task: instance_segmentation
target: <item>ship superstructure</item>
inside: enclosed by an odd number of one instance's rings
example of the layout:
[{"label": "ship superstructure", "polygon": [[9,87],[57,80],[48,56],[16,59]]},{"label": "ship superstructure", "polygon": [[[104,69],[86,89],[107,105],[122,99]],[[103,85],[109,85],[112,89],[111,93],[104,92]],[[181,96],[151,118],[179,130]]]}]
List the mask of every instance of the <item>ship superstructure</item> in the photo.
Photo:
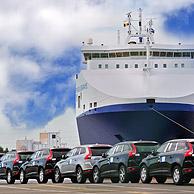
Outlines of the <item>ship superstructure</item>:
[{"label": "ship superstructure", "polygon": [[193,137],[194,120],[194,45],[175,44],[177,45],[157,44],[154,41],[154,31],[151,19],[143,31],[142,22],[142,12],[140,8],[139,12],[138,29],[135,33],[132,33],[132,20],[131,13],[127,13],[128,19],[123,25],[128,28],[128,37],[125,45],[116,44],[116,46],[100,45],[94,45],[92,39],[82,46],[82,51],[86,68],[81,71],[79,75],[76,75],[76,112],[78,129],[81,143],[108,143],[113,144],[119,141],[128,140],[137,140],[141,139],[148,140],[156,140],[162,142],[171,138]]}]

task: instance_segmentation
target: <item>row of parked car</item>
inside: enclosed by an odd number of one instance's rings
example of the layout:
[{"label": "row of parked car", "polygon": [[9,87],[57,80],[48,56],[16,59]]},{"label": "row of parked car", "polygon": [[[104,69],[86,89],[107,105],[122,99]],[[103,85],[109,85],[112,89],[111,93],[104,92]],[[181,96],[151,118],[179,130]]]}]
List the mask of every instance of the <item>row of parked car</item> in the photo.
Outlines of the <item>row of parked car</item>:
[{"label": "row of parked car", "polygon": [[20,180],[21,184],[26,184],[29,179],[36,179],[40,183],[47,183],[48,179],[51,179],[53,183],[62,183],[65,178],[70,178],[73,183],[85,183],[88,178],[91,183],[102,183],[105,178],[110,178],[113,183],[128,183],[129,181],[132,183],[138,183],[140,180],[144,183],[151,183],[153,176],[159,184],[165,183],[167,177],[172,177],[174,183],[178,185],[186,183],[189,183],[194,176],[194,139],[174,139],[166,142],[160,146],[156,141],[128,141],[119,143],[113,146],[104,144],[83,145],[72,149],[66,148],[44,149],[34,152],[21,152],[11,151],[0,158],[0,179],[5,179],[9,184],[13,184],[16,180]]}]

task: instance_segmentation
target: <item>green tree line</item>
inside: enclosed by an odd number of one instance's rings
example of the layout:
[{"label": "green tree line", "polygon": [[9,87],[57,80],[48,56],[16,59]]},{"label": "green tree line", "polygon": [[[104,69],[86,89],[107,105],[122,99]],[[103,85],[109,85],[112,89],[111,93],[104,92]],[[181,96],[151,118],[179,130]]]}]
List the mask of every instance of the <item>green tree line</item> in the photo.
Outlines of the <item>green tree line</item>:
[{"label": "green tree line", "polygon": [[0,153],[7,153],[9,151],[8,148],[6,148],[4,149],[1,145],[0,147]]}]

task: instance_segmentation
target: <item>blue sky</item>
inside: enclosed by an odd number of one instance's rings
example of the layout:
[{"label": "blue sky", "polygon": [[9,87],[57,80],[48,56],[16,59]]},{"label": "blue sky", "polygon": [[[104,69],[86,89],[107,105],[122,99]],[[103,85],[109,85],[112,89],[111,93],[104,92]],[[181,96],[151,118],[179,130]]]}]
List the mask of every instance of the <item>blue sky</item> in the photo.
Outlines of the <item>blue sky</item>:
[{"label": "blue sky", "polygon": [[[5,146],[14,147],[15,140],[27,136],[33,137],[43,129],[47,129],[51,121],[52,123],[52,130],[56,130],[59,125],[56,121],[58,117],[68,118],[68,121],[63,125],[68,129],[76,130],[75,119],[75,74],[80,72],[82,64],[82,57],[80,52],[81,42],[93,37],[95,43],[112,43],[116,42],[116,31],[121,28],[121,41],[124,41],[126,32],[122,28],[123,21],[125,20],[125,14],[129,11],[137,10],[140,6],[148,17],[158,18],[154,22],[157,35],[161,37],[162,42],[167,42],[171,39],[177,43],[182,36],[184,40],[189,35],[188,39],[191,43],[194,39],[194,5],[191,0],[174,0],[170,2],[166,0],[161,1],[153,1],[151,5],[149,0],[132,1],[126,0],[117,1],[107,0],[95,0],[91,1],[85,0],[74,0],[70,1],[66,0],[56,1],[44,0],[40,1],[36,0],[29,1],[21,0],[5,0],[0,2],[0,104],[0,131],[2,128],[2,134],[0,138],[0,142]],[[66,110],[73,110],[70,117]],[[69,134],[71,131],[65,132]]]}]

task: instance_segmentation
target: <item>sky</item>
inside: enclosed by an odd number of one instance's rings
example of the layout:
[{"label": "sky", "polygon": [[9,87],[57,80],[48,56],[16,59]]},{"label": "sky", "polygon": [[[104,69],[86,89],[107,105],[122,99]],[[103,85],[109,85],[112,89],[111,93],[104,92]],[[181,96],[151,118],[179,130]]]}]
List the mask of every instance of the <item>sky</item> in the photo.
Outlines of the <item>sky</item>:
[{"label": "sky", "polygon": [[122,28],[123,22],[126,18],[126,13],[132,11],[136,12],[140,6],[143,10],[143,15],[145,22],[149,18],[153,18],[155,32],[155,42],[164,43],[164,42],[177,44],[178,42],[189,43],[194,43],[194,0],[175,0],[171,1],[167,0],[160,1],[140,0],[122,0],[118,1],[106,0],[33,0],[29,1],[23,0],[1,0],[0,3],[0,133],[0,146],[14,148],[16,139],[23,139],[26,137],[30,139],[37,139],[39,132],[46,131],[61,131],[62,139],[70,146],[74,146],[79,143],[75,117],[75,74],[80,72],[81,68],[83,67],[80,49],[83,41],[93,38],[95,44],[115,44],[117,40],[117,30],[121,31],[121,42],[124,42],[126,38],[126,29]]}]

